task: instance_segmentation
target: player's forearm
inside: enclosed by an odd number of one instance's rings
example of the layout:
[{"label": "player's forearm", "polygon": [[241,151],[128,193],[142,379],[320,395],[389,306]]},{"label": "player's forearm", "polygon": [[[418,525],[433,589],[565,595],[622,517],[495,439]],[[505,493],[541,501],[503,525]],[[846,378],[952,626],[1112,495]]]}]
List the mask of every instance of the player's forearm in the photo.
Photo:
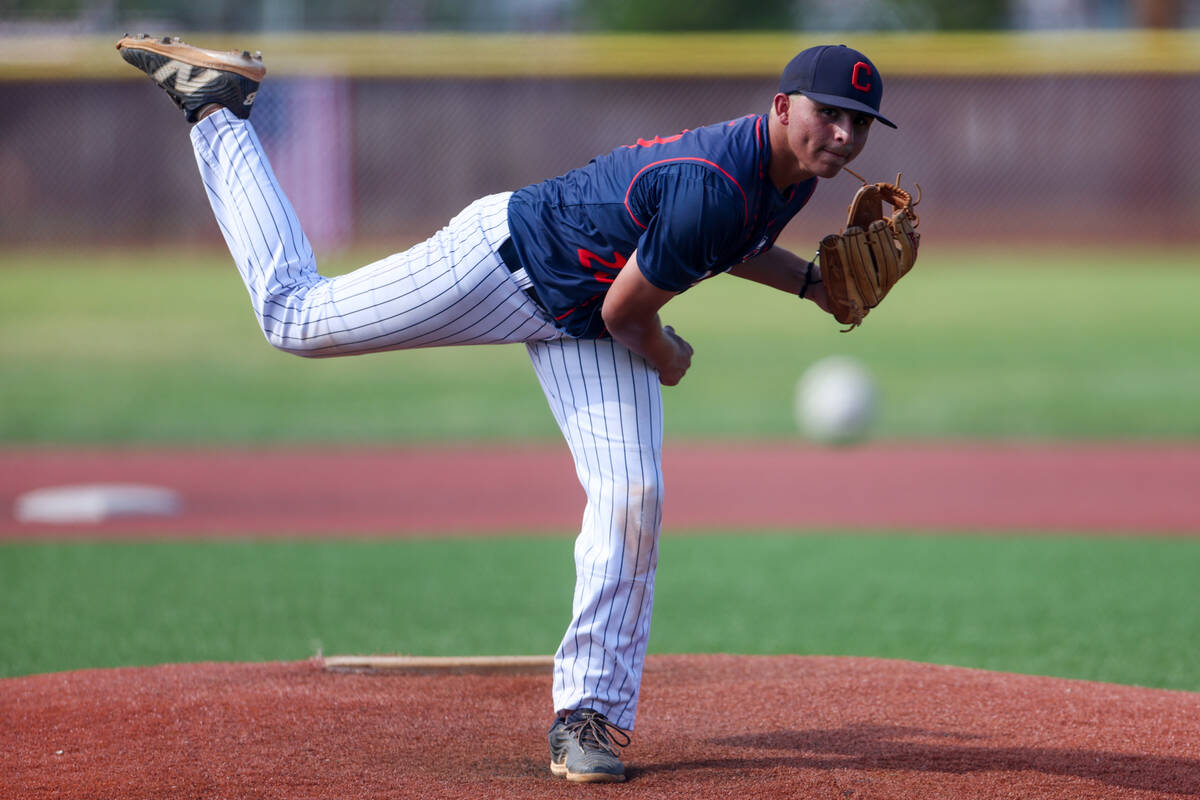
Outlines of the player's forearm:
[{"label": "player's forearm", "polygon": [[805,259],[783,248],[775,247],[730,270],[730,274],[764,284],[811,301],[824,311],[829,312],[829,303],[819,264]]},{"label": "player's forearm", "polygon": [[662,325],[657,314],[645,317],[634,314],[614,314],[605,314],[606,327],[613,339],[647,360],[657,372],[661,383],[670,387],[678,384],[689,368],[693,351],[689,343],[677,335],[671,327]]},{"label": "player's forearm", "polygon": [[805,284],[806,274],[810,283],[820,279],[819,266],[781,247],[774,247],[729,270],[730,274],[778,289],[793,294],[799,294]]},{"label": "player's forearm", "polygon": [[669,360],[673,353],[672,345],[657,314],[647,317],[624,314],[606,314],[605,319],[606,327],[613,338],[657,367]]},{"label": "player's forearm", "polygon": [[664,385],[672,386],[680,381],[690,365],[692,347],[668,326],[664,327],[661,323],[658,312],[675,294],[652,285],[642,274],[635,254],[631,254],[604,298],[601,314],[608,333],[618,342],[645,359],[654,367]]}]

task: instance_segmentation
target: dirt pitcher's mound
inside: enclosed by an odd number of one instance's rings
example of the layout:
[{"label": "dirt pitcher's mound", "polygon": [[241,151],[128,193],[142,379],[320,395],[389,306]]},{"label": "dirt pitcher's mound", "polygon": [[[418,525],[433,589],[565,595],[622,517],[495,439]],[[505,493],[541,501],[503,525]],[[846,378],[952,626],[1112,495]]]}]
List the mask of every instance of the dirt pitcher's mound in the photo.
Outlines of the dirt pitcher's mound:
[{"label": "dirt pitcher's mound", "polygon": [[1196,798],[1200,789],[1200,695],[870,659],[797,657],[659,656],[648,660],[639,726],[626,756],[630,782],[606,787],[574,787],[548,774],[545,734],[549,721],[550,676],[543,668],[497,674],[329,673],[317,663],[183,665],[49,674],[0,681],[0,765],[7,798],[58,798],[545,798],[593,793],[644,798],[873,798],[931,800],[938,798]]}]

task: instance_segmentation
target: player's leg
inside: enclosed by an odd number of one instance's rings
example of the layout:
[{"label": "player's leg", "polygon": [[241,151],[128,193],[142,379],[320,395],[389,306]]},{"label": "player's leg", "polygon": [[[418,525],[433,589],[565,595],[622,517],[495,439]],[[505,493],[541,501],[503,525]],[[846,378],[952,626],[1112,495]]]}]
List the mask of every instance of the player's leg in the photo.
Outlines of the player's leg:
[{"label": "player's leg", "polygon": [[495,251],[508,236],[506,195],[479,200],[428,241],[345,276],[329,279],[319,275],[311,246],[288,199],[282,191],[248,117],[265,71],[261,58],[246,53],[205,50],[173,38],[125,37],[116,45],[127,62],[147,73],[196,124],[191,135],[198,163],[216,218],[249,292],[254,310],[269,341],[279,348],[305,356],[322,357],[436,345],[514,342],[558,336],[544,312],[522,291]]},{"label": "player's leg", "polygon": [[528,345],[531,358],[551,408],[571,450],[587,501],[581,532],[575,544],[576,583],[571,622],[556,655],[553,694],[556,710],[596,709],[621,728],[633,729],[650,624],[662,507],[662,389],[650,364],[613,340],[562,340]]},{"label": "player's leg", "polygon": [[544,314],[519,287],[495,251],[507,235],[507,194],[496,195],[476,201],[429,240],[345,275],[329,278],[319,275],[311,246],[273,172],[252,125],[223,110],[198,122],[190,132],[198,163],[215,216],[249,292],[253,308],[269,341],[280,349],[310,357],[327,357],[415,347],[513,342],[552,338],[559,335]]}]

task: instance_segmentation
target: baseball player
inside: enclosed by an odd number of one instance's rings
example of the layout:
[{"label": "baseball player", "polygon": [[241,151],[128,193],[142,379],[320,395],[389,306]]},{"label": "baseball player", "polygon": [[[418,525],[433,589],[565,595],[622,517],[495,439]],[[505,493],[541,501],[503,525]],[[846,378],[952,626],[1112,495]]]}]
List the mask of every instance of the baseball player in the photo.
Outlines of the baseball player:
[{"label": "baseball player", "polygon": [[649,632],[663,503],[661,386],[677,385],[692,365],[693,347],[660,319],[659,312],[673,297],[712,276],[727,272],[810,300],[829,311],[818,265],[773,245],[786,224],[808,201],[821,178],[832,178],[862,151],[874,120],[896,127],[879,113],[883,81],[868,57],[843,45],[804,49],[786,67],[767,111],[669,136],[635,140],[559,177],[475,201],[425,242],[342,276],[320,276],[312,249],[248,119],[265,70],[260,55],[208,51],[171,38],[126,37],[116,44],[125,60],[146,72],[185,112],[203,184],[265,336],[277,348],[306,357],[328,357],[447,345],[524,343],[588,498],[574,552],[576,575],[571,620],[554,658],[553,721],[549,734],[552,773],[580,782],[622,781],[626,774],[617,748],[627,746],[634,723]]}]

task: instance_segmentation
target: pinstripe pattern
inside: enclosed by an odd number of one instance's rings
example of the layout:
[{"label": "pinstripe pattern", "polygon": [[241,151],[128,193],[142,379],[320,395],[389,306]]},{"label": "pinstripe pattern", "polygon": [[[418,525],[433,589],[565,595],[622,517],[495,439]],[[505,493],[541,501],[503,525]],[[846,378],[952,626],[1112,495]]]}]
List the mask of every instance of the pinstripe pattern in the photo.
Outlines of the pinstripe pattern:
[{"label": "pinstripe pattern", "polygon": [[494,250],[508,236],[507,193],[478,199],[427,241],[342,276],[328,278],[318,274],[315,256],[292,207],[279,186],[252,126],[223,109],[194,126],[191,134],[197,161],[219,226],[246,285],[254,311],[269,342],[281,350],[308,357],[328,357],[431,346],[510,343],[558,338],[561,334],[516,283]]},{"label": "pinstripe pattern", "polygon": [[575,548],[576,582],[571,622],[556,656],[553,695],[556,709],[595,708],[621,727],[633,729],[650,624],[662,505],[662,396],[657,375],[647,362],[611,340],[579,340],[565,337],[521,288],[529,282],[522,270],[512,275],[495,252],[508,236],[507,193],[478,199],[429,240],[340,277],[320,276],[312,248],[276,179],[251,124],[222,109],[194,126],[191,134],[197,161],[216,219],[244,281],[265,337],[277,348],[307,357],[326,357],[430,346],[525,342],[537,376],[574,459],[588,502]]},{"label": "pinstripe pattern", "polygon": [[526,345],[553,413],[569,445],[587,500],[582,529],[575,545],[576,584],[571,623],[556,654],[553,692],[556,709],[595,708],[623,728],[633,728],[649,631],[662,509],[662,415],[661,388],[656,374],[645,361],[611,340],[564,340]]}]

